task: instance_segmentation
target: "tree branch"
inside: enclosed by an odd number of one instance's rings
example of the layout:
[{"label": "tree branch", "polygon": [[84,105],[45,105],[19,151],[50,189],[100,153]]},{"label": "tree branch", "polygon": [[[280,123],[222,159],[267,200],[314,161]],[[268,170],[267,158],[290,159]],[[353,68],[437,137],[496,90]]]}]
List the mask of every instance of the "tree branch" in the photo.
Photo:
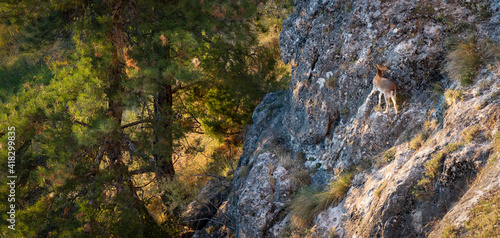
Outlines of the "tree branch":
[{"label": "tree branch", "polygon": [[193,86],[193,85],[197,83],[195,81],[194,83],[186,84],[182,85],[182,83],[180,83],[176,85],[172,88],[172,94],[173,94],[180,90]]},{"label": "tree branch", "polygon": [[142,120],[126,124],[121,126],[120,129],[123,129],[133,126],[144,123],[152,122],[152,120],[146,119],[144,120]]},{"label": "tree branch", "polygon": [[74,123],[87,127],[90,127],[90,125],[86,123],[75,120],[73,120],[73,124]]}]

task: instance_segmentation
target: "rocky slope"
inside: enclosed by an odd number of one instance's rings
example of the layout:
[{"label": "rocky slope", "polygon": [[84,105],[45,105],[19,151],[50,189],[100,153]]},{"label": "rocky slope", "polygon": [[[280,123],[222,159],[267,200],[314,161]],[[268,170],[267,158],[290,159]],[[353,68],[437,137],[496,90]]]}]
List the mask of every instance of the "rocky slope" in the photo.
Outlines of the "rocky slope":
[{"label": "rocky slope", "polygon": [[[324,0],[296,0],[293,12],[285,22],[280,38],[280,46],[284,62],[292,64],[292,79],[288,90],[268,94],[254,112],[253,124],[246,137],[244,151],[231,184],[230,194],[206,226],[196,232],[195,237],[437,237],[450,232],[465,234],[464,227],[471,211],[478,203],[500,189],[500,161],[494,139],[500,129],[500,63],[494,60],[485,61],[478,67],[472,86],[462,87],[444,72],[447,54],[451,51],[453,42],[468,39],[473,34],[480,40],[487,39],[500,43],[500,3],[493,1],[412,1],[390,0],[381,1],[363,0],[344,1]],[[353,174],[346,194],[315,214],[307,225],[300,226],[294,225],[294,216],[300,216],[291,205],[305,185],[319,191],[327,189],[345,173]],[[385,63],[391,72],[384,75],[397,85],[400,113],[396,114],[393,107],[387,115],[379,106],[377,93],[370,97],[375,69],[371,63]],[[444,90],[454,88],[455,102],[446,103]]]}]

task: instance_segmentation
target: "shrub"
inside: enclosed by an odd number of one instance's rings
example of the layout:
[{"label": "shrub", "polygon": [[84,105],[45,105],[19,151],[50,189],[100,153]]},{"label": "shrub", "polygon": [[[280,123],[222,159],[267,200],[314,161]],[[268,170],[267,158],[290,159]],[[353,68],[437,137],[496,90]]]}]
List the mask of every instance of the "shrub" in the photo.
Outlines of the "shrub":
[{"label": "shrub", "polygon": [[454,143],[450,143],[445,146],[444,151],[446,154],[450,154],[462,147],[465,144],[462,142],[456,142]]}]

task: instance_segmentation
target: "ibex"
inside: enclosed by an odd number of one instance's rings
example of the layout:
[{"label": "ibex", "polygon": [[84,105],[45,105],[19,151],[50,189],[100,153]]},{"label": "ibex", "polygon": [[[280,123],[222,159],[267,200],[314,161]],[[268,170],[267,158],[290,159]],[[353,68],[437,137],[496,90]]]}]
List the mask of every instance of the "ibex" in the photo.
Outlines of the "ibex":
[{"label": "ibex", "polygon": [[396,99],[396,87],[394,83],[388,79],[383,77],[383,72],[387,70],[386,66],[382,64],[383,65],[372,64],[376,67],[377,71],[376,75],[373,80],[373,88],[369,96],[370,96],[377,91],[379,91],[380,92],[379,97],[379,107],[381,104],[381,98],[383,93],[386,103],[386,111],[384,112],[388,113],[390,105],[390,102],[389,97],[392,98],[396,112],[396,114],[398,113]]}]

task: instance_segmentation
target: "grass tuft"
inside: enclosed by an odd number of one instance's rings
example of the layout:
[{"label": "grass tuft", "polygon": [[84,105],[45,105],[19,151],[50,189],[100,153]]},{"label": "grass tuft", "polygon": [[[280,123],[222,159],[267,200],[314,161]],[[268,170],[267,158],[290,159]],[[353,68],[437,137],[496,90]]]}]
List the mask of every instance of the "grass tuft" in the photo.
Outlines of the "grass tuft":
[{"label": "grass tuft", "polygon": [[429,132],[425,130],[415,136],[410,142],[410,149],[413,150],[418,150],[425,142],[428,138],[429,136]]},{"label": "grass tuft", "polygon": [[416,185],[413,186],[411,193],[416,199],[421,201],[425,200],[429,198],[433,195],[434,186],[433,185],[439,174],[444,162],[446,156],[446,152],[440,151],[432,156],[431,160],[427,161],[424,166],[425,166],[424,174],[422,178],[418,181]]},{"label": "grass tuft", "polygon": [[390,163],[395,159],[395,155],[396,151],[394,147],[384,152],[383,157],[386,163]]},{"label": "grass tuft", "polygon": [[325,191],[321,192],[309,186],[305,186],[300,189],[298,194],[295,197],[290,204],[290,208],[292,211],[292,225],[297,228],[305,229],[309,226],[314,218],[322,211],[339,203],[345,196],[350,189],[352,180],[354,177],[354,173],[343,173],[332,183],[328,187]]},{"label": "grass tuft", "polygon": [[494,136],[494,150],[498,153],[500,153],[500,132],[496,132]]},{"label": "grass tuft", "polygon": [[475,125],[476,126],[473,126],[463,130],[461,134],[465,141],[465,143],[470,143],[479,136],[480,132],[480,130],[479,126]]},{"label": "grass tuft", "polygon": [[489,61],[500,58],[500,47],[496,46],[493,42],[485,40],[479,42],[476,37],[471,37],[465,40],[459,41],[454,45],[454,49],[447,55],[447,63],[445,66],[445,70],[449,75],[451,79],[456,80],[463,86],[468,86],[472,84],[478,70],[481,65]]},{"label": "grass tuft", "polygon": [[477,73],[478,68],[483,62],[483,60],[478,49],[477,40],[476,36],[460,42],[456,45],[454,50],[447,55],[448,62],[445,67],[445,71],[448,72],[450,77],[455,80],[458,80],[462,86],[467,86],[471,85]]},{"label": "grass tuft", "polygon": [[500,237],[500,190],[490,196],[482,199],[477,203],[471,211],[469,215],[469,220],[465,224],[465,228],[467,232],[466,237]]},{"label": "grass tuft", "polygon": [[387,182],[383,182],[382,185],[381,185],[374,191],[374,195],[378,198],[379,198],[382,192],[385,188],[387,186]]},{"label": "grass tuft", "polygon": [[463,95],[463,94],[462,90],[460,90],[446,89],[444,94],[445,96],[445,100],[447,105],[450,106],[454,105],[457,101],[460,101]]},{"label": "grass tuft", "polygon": [[292,226],[299,228],[307,228],[311,223],[311,222],[319,212],[321,212],[319,204],[319,197],[317,196],[318,192],[317,190],[310,186],[305,186],[300,189],[298,193],[295,197],[290,204],[290,208],[292,211]]},{"label": "grass tuft", "polygon": [[459,229],[457,229],[455,225],[451,225],[444,228],[443,235],[442,234],[441,238],[458,238],[459,236]]}]

